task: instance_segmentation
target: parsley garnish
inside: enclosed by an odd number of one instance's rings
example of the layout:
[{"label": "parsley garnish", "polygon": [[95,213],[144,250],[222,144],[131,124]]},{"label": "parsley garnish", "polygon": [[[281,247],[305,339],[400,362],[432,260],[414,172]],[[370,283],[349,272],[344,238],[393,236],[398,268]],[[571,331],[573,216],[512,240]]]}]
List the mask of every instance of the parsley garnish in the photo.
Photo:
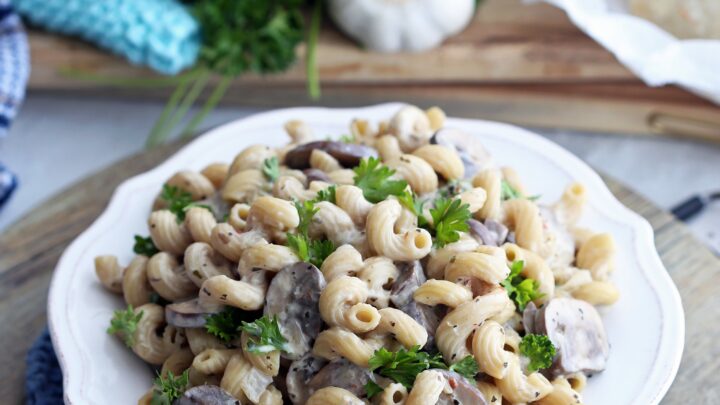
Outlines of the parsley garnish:
[{"label": "parsley garnish", "polygon": [[167,375],[164,379],[161,374],[154,380],[153,395],[150,405],[170,405],[183,394],[188,387],[189,379],[189,370],[185,370],[182,375],[175,377],[171,371],[167,371]]},{"label": "parsley garnish", "polygon": [[541,197],[539,195],[526,197],[521,192],[516,189],[506,180],[501,180],[501,200],[520,199],[526,199],[534,201]]},{"label": "parsley garnish", "polygon": [[276,315],[272,318],[264,316],[251,323],[242,322],[241,329],[247,333],[250,337],[248,340],[246,350],[251,353],[268,353],[276,350],[287,351],[287,341],[281,333]]},{"label": "parsley garnish", "polygon": [[353,170],[355,174],[354,179],[355,185],[362,189],[364,197],[369,201],[373,203],[377,203],[384,200],[390,195],[394,195],[398,196],[402,195],[407,186],[407,182],[403,180],[392,180],[391,177],[395,171],[386,166],[380,166],[380,160],[373,157],[362,159],[359,166],[355,167]]},{"label": "parsley garnish", "polygon": [[228,306],[221,312],[207,316],[205,327],[208,333],[226,342],[236,339],[240,333],[238,329],[243,319],[241,310]]},{"label": "parsley garnish", "polygon": [[262,171],[266,178],[271,182],[275,182],[279,178],[280,174],[279,162],[277,157],[273,156],[273,157],[265,159],[262,166]]},{"label": "parsley garnish", "polygon": [[355,143],[355,139],[354,135],[350,135],[344,134],[345,135],[341,135],[339,139],[341,142],[351,144]]},{"label": "parsley garnish", "polygon": [[519,345],[520,353],[529,359],[530,361],[527,367],[530,372],[532,372],[550,367],[552,365],[556,350],[550,339],[545,335],[531,334],[527,334],[522,340]]},{"label": "parsley garnish", "polygon": [[433,221],[432,226],[429,226],[431,233],[434,233],[434,242],[435,246],[440,248],[450,243],[458,241],[460,237],[460,232],[466,232],[470,229],[466,221],[471,218],[468,204],[463,204],[460,199],[448,199],[440,197],[434,201],[434,207],[429,210]]},{"label": "parsley garnish", "polygon": [[365,385],[364,387],[367,395],[368,400],[369,399],[378,394],[384,391],[384,389],[374,381],[373,380],[369,380]]},{"label": "parsley garnish", "polygon": [[151,237],[143,237],[139,235],[135,235],[134,238],[135,242],[133,248],[134,253],[151,257],[155,254],[159,252],[153,241]]},{"label": "parsley garnish", "polygon": [[336,203],[336,187],[337,186],[333,185],[325,189],[318,191],[315,199],[314,200],[315,202],[326,201],[330,202],[334,204]]},{"label": "parsley garnish", "polygon": [[[452,371],[456,372],[466,378],[472,380],[479,371],[476,361],[472,356],[467,356],[460,361],[448,367],[444,362],[441,354],[437,353],[433,355],[419,350],[421,346],[414,346],[409,350],[402,348],[396,352],[391,352],[384,348],[375,351],[373,356],[369,359],[369,367],[371,371],[376,371],[381,375],[389,378],[403,385],[408,389],[412,388],[417,375],[424,370],[435,368]],[[366,384],[366,391],[369,389]]]},{"label": "parsley garnish", "polygon": [[419,351],[420,347],[416,345],[409,350],[402,348],[396,352],[391,352],[384,348],[375,351],[373,356],[369,359],[369,370],[376,371],[381,375],[389,378],[405,386],[406,388],[411,389],[417,375],[423,371],[432,368],[447,368],[442,360],[442,355],[438,353],[432,356],[426,352]]},{"label": "parsley garnish", "polygon": [[110,322],[110,327],[105,331],[109,334],[114,334],[119,333],[127,346],[131,347],[135,344],[134,337],[134,333],[137,329],[138,322],[139,322],[143,315],[143,310],[136,314],[135,313],[132,305],[128,305],[127,310],[116,310]]},{"label": "parsley garnish", "polygon": [[336,249],[331,240],[312,240],[309,236],[309,227],[313,217],[318,210],[315,206],[315,200],[310,200],[303,202],[294,202],[300,219],[296,234],[287,233],[287,246],[291,248],[298,256],[302,261],[311,263],[317,267],[320,267],[325,259]]},{"label": "parsley garnish", "polygon": [[538,291],[539,287],[539,283],[535,280],[522,277],[520,274],[524,267],[524,261],[520,260],[521,261],[514,261],[510,266],[510,273],[506,279],[501,284],[506,290],[510,298],[514,300],[519,311],[523,311],[527,303],[543,296],[543,294]]},{"label": "parsley garnish", "polygon": [[211,207],[207,205],[195,203],[193,202],[191,193],[187,192],[176,187],[165,184],[160,197],[167,203],[168,210],[175,214],[179,223],[185,219],[185,215],[188,210],[193,207],[199,207],[207,209],[213,212]]},{"label": "parsley garnish", "polygon": [[448,370],[456,372],[469,380],[473,380],[476,375],[479,371],[478,365],[474,357],[470,355],[468,355],[460,361],[450,366]]}]

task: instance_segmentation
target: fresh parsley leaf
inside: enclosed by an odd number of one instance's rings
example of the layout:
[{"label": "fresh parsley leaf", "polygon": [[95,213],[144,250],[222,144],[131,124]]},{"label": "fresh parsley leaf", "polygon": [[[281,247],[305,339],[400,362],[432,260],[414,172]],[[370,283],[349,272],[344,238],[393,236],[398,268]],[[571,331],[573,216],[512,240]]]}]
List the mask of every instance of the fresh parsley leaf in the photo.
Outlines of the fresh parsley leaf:
[{"label": "fresh parsley leaf", "polygon": [[334,204],[336,203],[336,187],[337,186],[333,185],[325,189],[318,191],[317,195],[313,201],[318,202],[322,201],[326,201],[330,202]]},{"label": "fresh parsley leaf", "polygon": [[416,216],[422,216],[424,202],[419,200],[413,192],[406,188],[397,198],[400,203],[409,210]]},{"label": "fresh parsley leaf", "polygon": [[434,233],[434,242],[435,246],[440,248],[450,243],[458,241],[460,236],[460,232],[466,232],[470,229],[466,221],[471,218],[468,204],[463,204],[460,199],[448,199],[440,197],[434,201],[434,207],[430,209],[430,214],[433,220],[431,229]]},{"label": "fresh parsley leaf", "polygon": [[326,240],[314,240],[309,243],[308,248],[308,253],[309,257],[307,261],[319,268],[323,265],[322,264],[327,257],[334,252],[335,248],[333,241]]},{"label": "fresh parsley leaf", "polygon": [[135,344],[134,337],[134,333],[137,329],[138,324],[143,315],[143,310],[136,314],[135,313],[132,305],[128,305],[127,309],[114,311],[114,315],[110,322],[110,327],[105,331],[109,334],[119,334],[124,341],[127,347],[131,347]]},{"label": "fresh parsley leaf", "polygon": [[541,197],[538,195],[526,197],[521,192],[516,189],[506,180],[501,180],[501,200],[520,199],[526,199],[534,201]]},{"label": "fresh parsley leaf", "polygon": [[506,290],[510,298],[514,300],[519,311],[523,311],[526,307],[527,303],[543,296],[543,294],[539,292],[539,283],[535,280],[522,277],[521,273],[524,267],[524,261],[520,260],[521,261],[514,261],[510,266],[510,273],[506,279],[501,284]]},{"label": "fresh parsley leaf", "polygon": [[373,356],[369,359],[369,367],[371,371],[376,371],[381,375],[404,385],[406,388],[411,389],[417,375],[423,371],[432,368],[441,368],[446,369],[447,367],[442,360],[442,355],[438,353],[432,356],[426,352],[419,351],[420,346],[415,346],[408,350],[402,348],[396,352],[391,352],[384,348],[375,351]]},{"label": "fresh parsley leaf", "polygon": [[299,217],[299,224],[297,228],[297,232],[302,235],[307,235],[308,233],[310,224],[314,215],[318,212],[318,208],[314,207],[315,201],[309,200],[302,202],[296,201],[294,204],[298,213]]},{"label": "fresh parsley leaf", "polygon": [[280,171],[279,162],[277,157],[273,156],[273,157],[265,159],[262,166],[262,171],[269,182],[274,182],[278,179],[280,175]]},{"label": "fresh parsley leaf", "polygon": [[155,254],[159,252],[153,241],[151,237],[143,237],[139,235],[135,235],[134,238],[135,242],[133,248],[134,253],[151,257]]},{"label": "fresh parsley leaf", "polygon": [[251,323],[242,322],[241,329],[249,334],[250,338],[248,339],[246,351],[253,353],[268,353],[276,350],[287,351],[287,340],[282,336],[276,316],[272,318],[264,316]]},{"label": "fresh parsley leaf", "polygon": [[178,222],[184,221],[187,210],[193,207],[199,207],[207,209],[211,212],[214,212],[210,206],[193,202],[191,193],[180,189],[177,187],[165,184],[160,197],[166,202],[168,210],[175,214]]},{"label": "fresh parsley leaf", "polygon": [[246,72],[269,73],[284,71],[296,60],[295,48],[304,39],[304,19],[300,9],[304,2],[300,0],[269,1],[261,0],[216,0],[194,2],[193,12],[201,28],[202,45],[199,55],[199,64],[223,76],[234,77]]},{"label": "fresh parsley leaf", "polygon": [[165,299],[156,292],[154,290],[150,295],[150,302],[159,305],[164,306],[170,304],[170,302]]},{"label": "fresh parsley leaf", "polygon": [[238,338],[240,333],[238,329],[243,321],[243,318],[241,310],[228,306],[221,312],[207,316],[205,327],[208,333],[226,342],[228,342]]},{"label": "fresh parsley leaf", "polygon": [[529,359],[528,371],[532,372],[550,367],[552,365],[556,350],[550,339],[546,335],[528,334],[521,340],[519,347],[520,353]]},{"label": "fresh parsley leaf", "polygon": [[301,261],[311,263],[319,268],[327,257],[336,249],[331,240],[310,240],[307,236],[300,234],[295,234],[287,233],[287,245],[297,254]]},{"label": "fresh parsley leaf", "polygon": [[367,395],[368,400],[369,399],[378,394],[382,392],[383,392],[383,388],[374,381],[373,380],[369,380],[365,385],[364,387]]},{"label": "fresh parsley leaf", "polygon": [[449,368],[450,371],[454,371],[466,378],[473,381],[479,370],[478,364],[473,356],[469,355],[456,363],[451,365]]},{"label": "fresh parsley leaf", "polygon": [[380,166],[380,160],[376,158],[370,157],[362,160],[359,166],[355,167],[353,170],[355,174],[354,179],[354,183],[363,190],[363,194],[366,199],[374,204],[384,200],[390,195],[401,196],[407,187],[407,182],[403,180],[392,180],[391,177],[395,171],[385,166]]},{"label": "fresh parsley leaf", "polygon": [[351,144],[355,143],[355,139],[354,135],[350,135],[344,134],[345,135],[341,135],[339,139],[341,142]]},{"label": "fresh parsley leaf", "polygon": [[185,370],[182,375],[175,377],[171,371],[168,371],[166,377],[163,378],[159,373],[158,376],[154,381],[153,394],[151,405],[170,405],[183,394],[188,387],[189,379],[189,370]]}]

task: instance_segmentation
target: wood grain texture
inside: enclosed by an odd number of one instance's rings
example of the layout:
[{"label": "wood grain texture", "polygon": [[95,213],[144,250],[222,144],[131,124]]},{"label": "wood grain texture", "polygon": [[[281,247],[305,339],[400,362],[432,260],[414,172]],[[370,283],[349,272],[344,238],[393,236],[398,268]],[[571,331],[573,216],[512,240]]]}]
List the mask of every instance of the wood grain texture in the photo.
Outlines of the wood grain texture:
[{"label": "wood grain texture", "polygon": [[[505,121],[523,125],[619,133],[681,135],[720,141],[720,107],[676,87],[648,88],[603,48],[575,27],[563,12],[547,4],[524,5],[521,0],[485,0],[468,28],[436,49],[421,53],[382,54],[363,51],[328,23],[323,28],[318,46],[318,66],[323,89],[321,104],[329,106],[371,104],[392,100],[401,100],[417,104],[442,103],[452,115]],[[151,70],[131,66],[121,58],[107,54],[79,41],[33,32],[30,37],[33,67],[29,85],[31,90],[85,92],[91,94],[117,94],[165,99],[174,86],[137,80],[158,77]],[[306,95],[304,63],[299,63],[283,74],[269,76],[245,75],[236,80],[224,100],[233,103],[274,107],[314,104]],[[299,60],[304,59],[305,49],[302,45],[298,50]],[[133,85],[124,80],[106,79],[134,79]]]},{"label": "wood grain texture", "polygon": [[[0,237],[0,326],[0,365],[0,397],[3,403],[16,404],[24,402],[24,385],[25,353],[46,323],[46,297],[52,270],[64,248],[98,216],[105,207],[113,191],[122,180],[154,167],[178,149],[181,145],[173,144],[131,157],[89,177],[50,199],[28,214]],[[686,403],[699,404],[717,403],[719,399],[715,385],[720,369],[720,345],[716,345],[716,337],[720,330],[720,309],[718,305],[716,288],[720,283],[720,261],[690,235],[684,226],[643,198],[607,176],[604,180],[619,200],[649,221],[655,231],[657,248],[665,265],[679,288],[686,312],[686,345],[679,374],[663,403],[668,404]]]}]

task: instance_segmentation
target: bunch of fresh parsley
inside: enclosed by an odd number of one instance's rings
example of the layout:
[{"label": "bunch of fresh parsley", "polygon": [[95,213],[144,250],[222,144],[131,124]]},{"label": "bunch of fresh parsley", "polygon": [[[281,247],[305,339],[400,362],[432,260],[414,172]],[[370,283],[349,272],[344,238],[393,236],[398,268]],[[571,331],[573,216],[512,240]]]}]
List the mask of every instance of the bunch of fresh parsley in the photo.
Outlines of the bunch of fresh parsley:
[{"label": "bunch of fresh parsley", "polygon": [[159,374],[158,375],[154,382],[151,405],[170,405],[183,394],[188,387],[189,381],[189,371],[185,370],[180,376],[175,377],[171,371],[168,371],[165,377]]},{"label": "bunch of fresh parsley", "polygon": [[134,334],[137,329],[138,324],[143,315],[143,311],[139,311],[136,315],[132,305],[128,305],[127,309],[114,311],[114,315],[110,322],[110,327],[105,331],[109,334],[119,334],[122,338],[126,345],[126,346],[131,347],[135,344],[134,338]]},{"label": "bunch of fresh parsley", "polygon": [[[440,369],[454,371],[466,378],[472,380],[479,371],[475,359],[471,356],[467,356],[460,361],[450,366],[446,366],[441,354],[437,353],[433,355],[420,350],[420,346],[415,346],[408,350],[402,348],[396,352],[391,352],[384,348],[375,351],[369,362],[370,371],[376,371],[381,375],[401,384],[407,388],[411,389],[418,374],[427,369]],[[364,386],[369,398],[383,390],[372,379]]]},{"label": "bunch of fresh parsley", "polygon": [[[247,73],[268,74],[280,72],[289,68],[296,60],[295,48],[305,38],[305,24],[302,10],[303,0],[215,0],[211,1],[195,1],[190,8],[201,28],[202,43],[196,67],[178,78],[178,84],[153,128],[147,141],[148,148],[159,144],[180,124],[204,91],[213,75],[219,76],[217,83],[203,106],[189,121],[181,132],[182,136],[190,136],[221,100],[235,77]],[[315,51],[321,19],[321,1],[316,0],[308,35],[307,64],[308,92],[311,98],[318,98],[320,94],[315,59]]]},{"label": "bunch of fresh parsley", "polygon": [[544,295],[539,292],[539,283],[535,280],[522,277],[521,273],[524,267],[524,261],[520,260],[518,261],[514,261],[510,266],[510,273],[506,279],[501,284],[506,290],[510,298],[514,300],[519,311],[523,311],[529,302],[542,297]]},{"label": "bunch of fresh parsley", "polygon": [[521,354],[529,359],[528,371],[532,372],[550,367],[552,365],[556,350],[550,339],[546,335],[532,334],[528,334],[523,337],[519,346],[520,352]]}]

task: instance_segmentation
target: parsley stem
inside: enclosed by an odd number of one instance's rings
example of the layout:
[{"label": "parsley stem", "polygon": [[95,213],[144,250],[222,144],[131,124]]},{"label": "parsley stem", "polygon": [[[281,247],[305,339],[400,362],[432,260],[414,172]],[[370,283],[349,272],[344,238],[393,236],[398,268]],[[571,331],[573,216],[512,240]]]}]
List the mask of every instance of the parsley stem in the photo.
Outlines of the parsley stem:
[{"label": "parsley stem", "polygon": [[159,144],[161,140],[159,137],[161,133],[172,113],[176,108],[182,97],[186,93],[188,85],[197,75],[199,71],[195,70],[183,75],[165,106],[160,116],[155,123],[146,142],[146,148],[150,148]]},{"label": "parsley stem", "polygon": [[193,83],[190,89],[181,102],[167,125],[163,129],[159,136],[159,141],[163,142],[172,131],[187,115],[189,110],[195,103],[205,88],[210,78],[210,73],[207,69],[202,69]]},{"label": "parsley stem", "polygon": [[233,77],[229,76],[223,76],[216,86],[211,94],[202,108],[192,119],[181,134],[182,139],[192,136],[197,127],[203,122],[206,117],[217,105],[222,99],[232,82]]},{"label": "parsley stem", "polygon": [[321,92],[319,80],[319,75],[316,56],[317,52],[317,45],[322,14],[322,2],[319,0],[315,0],[315,2],[311,19],[311,24],[308,32],[306,62],[307,88],[309,98],[316,100],[320,98]]}]

